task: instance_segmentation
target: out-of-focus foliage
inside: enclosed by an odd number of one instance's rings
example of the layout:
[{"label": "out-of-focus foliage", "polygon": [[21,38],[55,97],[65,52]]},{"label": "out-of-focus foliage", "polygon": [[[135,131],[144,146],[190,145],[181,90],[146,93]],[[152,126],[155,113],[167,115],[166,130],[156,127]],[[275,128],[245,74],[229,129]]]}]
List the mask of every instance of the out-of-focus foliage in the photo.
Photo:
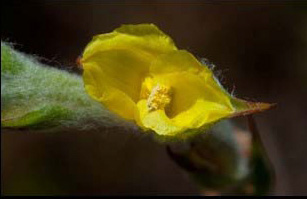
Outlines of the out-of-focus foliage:
[{"label": "out-of-focus foliage", "polygon": [[[170,156],[176,163],[187,171],[193,179],[195,179],[205,194],[210,191],[214,191],[218,194],[264,195],[269,193],[272,189],[274,179],[274,173],[267,159],[265,150],[262,145],[259,137],[250,136],[247,132],[241,133],[237,133],[232,123],[228,120],[225,120],[218,123],[207,133],[199,136],[189,142],[184,143],[185,147],[176,145],[172,145],[167,149]],[[238,142],[241,138],[249,140],[248,142]]]}]

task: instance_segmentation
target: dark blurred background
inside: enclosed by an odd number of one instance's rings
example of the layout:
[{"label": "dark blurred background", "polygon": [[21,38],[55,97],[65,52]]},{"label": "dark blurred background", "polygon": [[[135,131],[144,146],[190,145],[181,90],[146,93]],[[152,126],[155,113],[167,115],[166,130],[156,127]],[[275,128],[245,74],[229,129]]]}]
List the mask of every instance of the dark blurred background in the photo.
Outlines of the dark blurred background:
[{"label": "dark blurred background", "polygon": [[[276,171],[277,176],[275,194],[298,195],[307,193],[307,111],[307,3],[295,1],[255,1],[251,2],[229,1],[100,1],[64,1],[48,0],[27,1],[1,0],[1,39],[15,43],[17,48],[21,51],[43,57],[42,61],[53,66],[65,66],[70,70],[76,67],[75,61],[93,35],[109,32],[123,24],[154,23],[173,38],[179,48],[187,49],[199,57],[205,57],[217,65],[224,85],[239,97],[252,100],[278,103],[277,109],[257,114],[256,118],[264,144]],[[113,129],[106,129],[99,132],[60,132],[52,134],[40,134],[31,132],[11,131],[1,131],[1,166],[2,182],[1,188],[3,194],[77,194],[198,194],[198,187],[168,158],[163,146],[156,143],[152,139]],[[244,129],[245,119],[241,118],[233,120]]]}]

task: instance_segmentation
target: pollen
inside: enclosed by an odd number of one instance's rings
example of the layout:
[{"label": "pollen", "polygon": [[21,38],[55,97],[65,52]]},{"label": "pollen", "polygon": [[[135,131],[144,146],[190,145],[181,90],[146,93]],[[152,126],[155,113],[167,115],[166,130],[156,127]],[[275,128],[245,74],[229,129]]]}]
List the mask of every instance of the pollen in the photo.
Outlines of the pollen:
[{"label": "pollen", "polygon": [[171,101],[171,91],[170,87],[162,86],[164,85],[157,84],[152,90],[147,100],[147,104],[149,111],[160,110],[166,109],[167,104],[168,106]]}]

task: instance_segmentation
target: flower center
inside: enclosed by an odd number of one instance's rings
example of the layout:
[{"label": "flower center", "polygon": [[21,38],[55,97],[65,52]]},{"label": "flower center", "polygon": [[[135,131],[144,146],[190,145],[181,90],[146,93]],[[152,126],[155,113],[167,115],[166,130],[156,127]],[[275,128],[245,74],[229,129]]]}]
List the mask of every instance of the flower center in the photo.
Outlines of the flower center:
[{"label": "flower center", "polygon": [[163,110],[171,101],[171,91],[170,87],[162,86],[164,85],[157,84],[151,91],[151,92],[148,97],[147,101],[147,105],[150,112],[151,111],[158,110],[158,109]]}]

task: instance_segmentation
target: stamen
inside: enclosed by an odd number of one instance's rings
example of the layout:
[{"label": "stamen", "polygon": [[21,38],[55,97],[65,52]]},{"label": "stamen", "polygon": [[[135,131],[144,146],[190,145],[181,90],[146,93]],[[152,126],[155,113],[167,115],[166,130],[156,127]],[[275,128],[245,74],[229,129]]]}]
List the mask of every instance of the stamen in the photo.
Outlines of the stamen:
[{"label": "stamen", "polygon": [[147,104],[149,111],[152,111],[160,109],[161,110],[163,109],[170,103],[171,99],[171,89],[168,87],[161,85],[157,84],[152,90],[147,100]]}]

